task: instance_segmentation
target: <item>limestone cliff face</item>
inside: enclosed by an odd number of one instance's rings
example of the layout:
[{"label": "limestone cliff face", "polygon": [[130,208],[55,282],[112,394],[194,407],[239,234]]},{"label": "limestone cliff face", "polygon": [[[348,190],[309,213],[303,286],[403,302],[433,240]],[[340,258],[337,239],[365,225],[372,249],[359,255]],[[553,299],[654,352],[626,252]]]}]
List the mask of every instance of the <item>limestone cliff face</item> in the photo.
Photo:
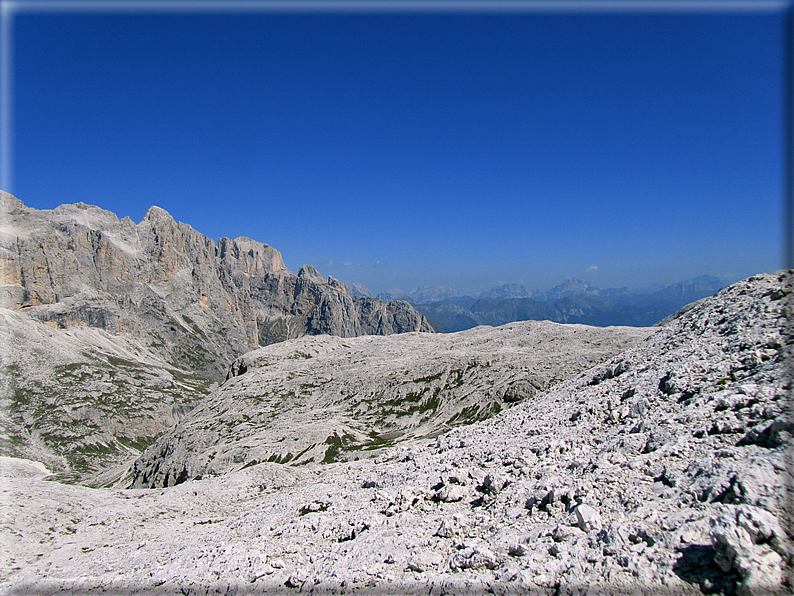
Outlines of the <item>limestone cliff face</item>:
[{"label": "limestone cliff face", "polygon": [[308,334],[330,334],[344,337],[432,330],[426,319],[406,303],[383,303],[351,296],[343,284],[333,279],[324,280],[313,267],[304,266],[298,276],[287,269],[278,250],[249,238],[222,238],[216,243],[183,222],[177,223],[163,208],[151,207],[140,224],[84,202],[41,211],[27,207],[18,199],[0,190],[0,307],[21,311],[56,328],[87,326],[132,336],[173,364],[220,379],[228,363],[240,354],[261,346]]}]

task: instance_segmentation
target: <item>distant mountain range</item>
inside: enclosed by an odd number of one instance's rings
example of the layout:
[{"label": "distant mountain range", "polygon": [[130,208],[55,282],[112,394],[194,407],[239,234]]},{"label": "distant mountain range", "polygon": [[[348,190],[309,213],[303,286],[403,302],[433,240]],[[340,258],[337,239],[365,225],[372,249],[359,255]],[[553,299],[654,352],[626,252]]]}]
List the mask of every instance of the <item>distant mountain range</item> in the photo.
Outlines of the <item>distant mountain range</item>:
[{"label": "distant mountain range", "polygon": [[[621,325],[636,326],[652,326],[687,304],[714,294],[729,284],[715,276],[703,275],[665,286],[657,285],[643,291],[633,291],[626,287],[602,289],[595,285],[571,277],[547,291],[531,289],[519,284],[503,284],[482,292],[476,297],[461,294],[453,288],[441,286],[432,288],[422,287],[408,294],[381,293],[376,297],[383,302],[398,299],[408,301],[430,321],[437,332],[455,332],[481,325],[500,325],[516,321],[531,320],[547,320],[564,323],[578,323],[599,326]],[[348,285],[353,295],[371,296],[368,290],[359,284]]]}]

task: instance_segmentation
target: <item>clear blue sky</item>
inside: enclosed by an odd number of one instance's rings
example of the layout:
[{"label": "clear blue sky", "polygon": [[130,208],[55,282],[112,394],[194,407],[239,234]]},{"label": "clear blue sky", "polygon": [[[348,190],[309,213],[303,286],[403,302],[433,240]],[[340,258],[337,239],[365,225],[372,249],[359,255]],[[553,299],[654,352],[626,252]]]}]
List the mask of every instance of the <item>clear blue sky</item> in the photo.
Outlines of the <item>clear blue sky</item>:
[{"label": "clear blue sky", "polygon": [[377,14],[364,12],[329,14],[187,14],[19,12],[14,19],[14,172],[12,193],[35,209],[84,200],[140,222],[149,206],[156,204],[211,238],[248,236],[279,249],[293,272],[306,262],[343,281],[362,283],[374,291],[446,285],[473,292],[504,282],[545,289],[572,275],[606,287],[671,282],[702,274],[741,277],[782,267],[781,12],[685,14],[590,13],[492,14]]}]

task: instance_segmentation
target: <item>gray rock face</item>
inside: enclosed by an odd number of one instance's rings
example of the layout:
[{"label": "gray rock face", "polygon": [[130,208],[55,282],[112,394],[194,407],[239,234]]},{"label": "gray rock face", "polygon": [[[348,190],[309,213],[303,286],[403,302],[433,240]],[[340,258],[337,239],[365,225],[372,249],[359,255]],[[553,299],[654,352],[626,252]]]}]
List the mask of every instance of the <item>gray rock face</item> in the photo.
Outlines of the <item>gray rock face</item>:
[{"label": "gray rock face", "polygon": [[173,365],[220,380],[235,356],[257,347],[308,334],[328,333],[344,337],[433,330],[423,316],[407,306],[388,308],[370,299],[353,298],[341,282],[329,279],[326,283],[312,267],[305,266],[298,276],[287,270],[277,249],[247,238],[221,238],[217,244],[186,224],[177,222],[164,210],[153,206],[139,225],[97,207],[79,203],[41,211],[29,208],[8,193],[0,193],[0,307],[24,311],[30,316],[65,329],[87,325],[132,337]]},{"label": "gray rock face", "polygon": [[[483,422],[456,428],[436,438],[402,442],[373,459],[301,466],[261,463],[230,473],[159,490],[90,489],[41,480],[41,469],[22,462],[0,462],[2,500],[2,592],[9,594],[103,591],[121,594],[299,593],[510,594],[788,594],[792,552],[787,500],[786,450],[791,448],[791,426],[785,412],[788,395],[792,276],[788,273],[757,276],[737,284],[694,306],[638,345]],[[266,371],[266,353],[258,352],[252,370]],[[240,371],[241,359],[231,383],[242,383],[250,373]],[[387,343],[395,338],[367,338]]]},{"label": "gray rock face", "polygon": [[[238,358],[231,366],[226,382],[178,425],[164,434],[134,465],[128,484],[135,487],[165,487],[193,478],[224,473],[265,461],[298,464],[334,461],[370,455],[401,440],[436,436],[452,427],[488,418],[508,404],[531,398],[535,393],[609,358],[649,336],[657,330],[632,328],[597,328],[541,322],[521,322],[494,329],[483,327],[456,334],[412,334],[344,339],[328,336],[302,338],[265,347]],[[391,302],[389,308],[408,307],[403,302]]]},{"label": "gray rock face", "polygon": [[325,283],[325,280],[321,274],[313,267],[309,265],[304,264],[298,271],[298,277],[311,279],[318,283]]}]

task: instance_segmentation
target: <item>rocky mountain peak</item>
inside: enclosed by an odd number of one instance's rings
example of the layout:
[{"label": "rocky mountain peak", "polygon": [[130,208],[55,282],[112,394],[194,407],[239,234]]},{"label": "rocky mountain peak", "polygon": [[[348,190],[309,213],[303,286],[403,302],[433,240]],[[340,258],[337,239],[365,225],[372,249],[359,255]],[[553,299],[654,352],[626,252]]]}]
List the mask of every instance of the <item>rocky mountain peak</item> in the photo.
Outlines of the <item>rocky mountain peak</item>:
[{"label": "rocky mountain peak", "polygon": [[[371,291],[367,287],[362,284],[355,282],[349,282],[346,284],[352,296],[367,297],[373,297]],[[385,301],[388,302],[388,300]]]},{"label": "rocky mountain peak", "polygon": [[306,334],[326,333],[347,336],[433,330],[420,313],[382,309],[374,319],[371,305],[351,296],[337,280],[322,281],[315,269],[300,278],[287,269],[279,250],[247,237],[221,238],[217,244],[185,223],[178,222],[163,208],[152,206],[137,227],[128,219],[120,221],[114,213],[82,203],[49,210],[30,209],[7,192],[1,198],[7,207],[0,242],[2,281],[0,306],[16,310],[27,307],[29,315],[60,328],[87,326],[134,336],[169,362],[183,367],[187,358],[192,369],[220,379],[230,361],[246,350]]},{"label": "rocky mountain peak", "polygon": [[28,209],[23,202],[13,195],[5,191],[0,190],[0,211],[0,215],[7,214],[20,210]]},{"label": "rocky mountain peak", "polygon": [[304,278],[309,279],[317,283],[326,283],[325,278],[321,275],[317,269],[310,265],[305,264],[301,266],[298,272],[298,278]]},{"label": "rocky mountain peak", "polygon": [[585,282],[576,278],[570,277],[560,284],[554,287],[547,292],[547,299],[552,298],[557,299],[574,295],[589,293],[597,293],[601,289],[596,285]]},{"label": "rocky mountain peak", "polygon": [[330,276],[329,275],[328,281],[328,285],[333,288],[340,292],[349,296],[352,296],[349,290],[346,285],[342,282]]},{"label": "rocky mountain peak", "polygon": [[410,298],[418,302],[431,302],[440,301],[448,298],[460,296],[459,292],[453,288],[445,286],[427,287],[422,286],[409,294]]},{"label": "rocky mountain peak", "polygon": [[233,242],[235,249],[232,253],[235,259],[239,261],[241,266],[247,274],[254,275],[261,275],[268,273],[283,271],[287,271],[281,253],[268,245],[246,237],[238,237]]},{"label": "rocky mountain peak", "polygon": [[521,298],[534,297],[538,295],[538,292],[534,290],[528,290],[524,285],[516,283],[512,283],[508,284],[501,284],[479,294],[479,298]]},{"label": "rocky mountain peak", "polygon": [[144,217],[144,221],[149,221],[151,222],[156,221],[167,222],[175,224],[176,222],[169,212],[159,206],[153,205],[147,211]]}]

